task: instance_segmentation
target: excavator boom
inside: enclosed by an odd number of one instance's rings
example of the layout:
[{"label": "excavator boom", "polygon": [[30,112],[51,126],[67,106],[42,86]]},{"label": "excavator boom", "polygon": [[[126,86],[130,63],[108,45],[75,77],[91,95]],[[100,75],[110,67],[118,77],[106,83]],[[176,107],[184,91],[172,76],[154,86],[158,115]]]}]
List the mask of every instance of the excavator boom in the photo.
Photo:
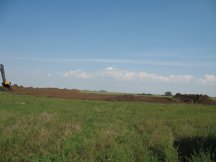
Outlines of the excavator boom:
[{"label": "excavator boom", "polygon": [[2,85],[7,88],[10,88],[11,86],[11,82],[9,82],[6,80],[4,68],[3,64],[0,64],[0,68],[2,79],[3,80]]}]

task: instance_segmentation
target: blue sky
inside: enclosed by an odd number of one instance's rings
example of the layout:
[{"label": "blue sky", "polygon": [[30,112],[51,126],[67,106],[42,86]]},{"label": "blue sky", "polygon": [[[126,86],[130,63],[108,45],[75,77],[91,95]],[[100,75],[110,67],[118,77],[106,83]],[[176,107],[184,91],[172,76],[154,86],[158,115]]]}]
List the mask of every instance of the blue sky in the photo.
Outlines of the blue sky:
[{"label": "blue sky", "polygon": [[71,88],[94,90],[102,90],[141,93],[157,93],[161,94],[165,91],[169,90],[174,93],[178,92],[185,93],[204,93],[212,96],[216,96],[216,2],[213,0],[183,0],[179,1],[167,0],[132,0],[111,0],[107,1],[103,0],[45,0],[14,0],[10,1],[0,0],[0,60],[5,66],[7,79],[17,84],[25,86]]}]

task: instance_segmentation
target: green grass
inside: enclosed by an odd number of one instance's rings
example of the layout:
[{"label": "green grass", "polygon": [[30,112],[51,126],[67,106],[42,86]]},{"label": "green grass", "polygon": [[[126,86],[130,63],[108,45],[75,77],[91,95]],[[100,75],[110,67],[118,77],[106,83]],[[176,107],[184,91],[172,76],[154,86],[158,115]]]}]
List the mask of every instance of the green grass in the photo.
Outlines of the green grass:
[{"label": "green grass", "polygon": [[37,162],[60,161],[77,162],[81,161],[88,162],[144,162],[168,161],[172,162],[179,161],[209,161],[214,158],[216,145],[216,106],[180,104],[160,104],[132,102],[115,102],[74,100],[51,98],[39,97],[16,95],[2,92],[0,95],[0,162],[11,161],[9,162],[30,161]]}]

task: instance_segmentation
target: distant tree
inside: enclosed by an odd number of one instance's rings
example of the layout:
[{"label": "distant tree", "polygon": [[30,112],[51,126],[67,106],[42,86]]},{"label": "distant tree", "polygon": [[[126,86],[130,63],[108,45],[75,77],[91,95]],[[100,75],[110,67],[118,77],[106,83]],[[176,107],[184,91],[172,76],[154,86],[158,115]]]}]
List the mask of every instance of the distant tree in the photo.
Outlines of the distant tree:
[{"label": "distant tree", "polygon": [[169,91],[167,91],[163,94],[166,96],[172,96],[172,93]]},{"label": "distant tree", "polygon": [[174,97],[179,97],[183,95],[180,93],[176,93]]},{"label": "distant tree", "polygon": [[98,92],[108,92],[105,90],[101,90]]}]

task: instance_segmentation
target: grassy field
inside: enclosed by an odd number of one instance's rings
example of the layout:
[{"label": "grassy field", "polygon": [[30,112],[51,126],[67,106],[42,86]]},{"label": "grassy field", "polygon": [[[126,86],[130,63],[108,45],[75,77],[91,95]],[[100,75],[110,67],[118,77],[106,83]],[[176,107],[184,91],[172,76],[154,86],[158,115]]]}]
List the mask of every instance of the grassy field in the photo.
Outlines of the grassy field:
[{"label": "grassy field", "polygon": [[179,161],[194,161],[199,162],[215,160],[216,146],[216,106],[176,104],[160,104],[132,102],[114,102],[73,100],[16,95],[2,92],[0,95],[0,162],[10,161],[15,162],[20,161],[25,162],[30,161],[37,162],[60,161],[77,162],[81,161],[88,162],[144,162],[168,161],[172,162]]}]

